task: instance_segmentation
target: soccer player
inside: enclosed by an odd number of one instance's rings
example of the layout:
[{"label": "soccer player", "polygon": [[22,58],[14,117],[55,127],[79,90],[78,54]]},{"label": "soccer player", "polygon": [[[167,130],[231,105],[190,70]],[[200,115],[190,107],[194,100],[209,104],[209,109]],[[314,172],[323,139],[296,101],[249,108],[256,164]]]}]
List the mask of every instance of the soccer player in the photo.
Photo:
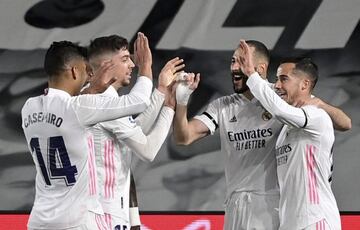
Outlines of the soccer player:
[{"label": "soccer player", "polygon": [[[318,68],[311,60],[306,58],[294,63],[282,66],[278,70],[277,80],[275,84],[276,93],[269,87],[267,82],[257,73],[252,62],[252,51],[243,39],[240,43],[241,50],[240,56],[242,72],[249,76],[247,84],[255,98],[278,120],[284,124],[276,143],[276,154],[277,172],[280,191],[280,203],[279,207],[280,225],[279,230],[295,229],[317,230],[336,229],[341,229],[340,216],[336,201],[331,189],[332,159],[332,150],[334,142],[334,131],[331,117],[322,109],[306,103],[311,100],[311,94],[318,79]],[[305,104],[301,108],[293,107],[300,102]]]},{"label": "soccer player", "polygon": [[[92,163],[91,158],[93,151],[93,140],[86,130],[87,127],[103,121],[126,116],[144,111],[149,104],[152,85],[152,76],[140,76],[136,85],[130,94],[120,97],[106,97],[99,95],[83,95],[77,96],[88,78],[88,66],[86,49],[68,41],[52,42],[45,56],[44,68],[49,77],[48,84],[49,88],[46,94],[28,99],[22,109],[22,127],[37,170],[35,181],[36,192],[35,199],[28,223],[28,229],[103,229],[106,225],[101,216],[102,210],[95,197],[90,195],[94,184],[91,168]],[[137,52],[144,62],[148,55],[146,50],[140,48]],[[106,75],[113,68],[113,64],[105,63],[105,71],[100,70]]]},{"label": "soccer player", "polygon": [[[148,161],[152,161],[156,155],[166,138],[173,119],[175,105],[173,97],[175,84],[171,84],[175,78],[175,73],[179,71],[184,67],[183,60],[175,58],[166,63],[159,76],[158,87],[153,92],[150,105],[146,111],[142,113],[134,120],[131,116],[97,124],[91,128],[95,142],[95,148],[100,200],[104,210],[107,223],[110,229],[130,229],[129,204],[130,169],[132,152],[142,159]],[[129,67],[134,65],[129,55],[128,46],[126,39],[116,35],[97,38],[91,42],[89,49],[89,57],[90,63],[94,70],[105,61],[112,60],[115,64],[112,74],[116,75],[118,80],[111,85],[113,86],[103,93],[110,96],[117,96],[117,90],[124,87],[128,86],[130,82],[126,74]],[[148,48],[148,41],[144,35],[140,33],[140,38],[144,37],[144,46]]]},{"label": "soccer player", "polygon": [[[188,145],[197,140],[214,133],[216,129],[219,129],[221,141],[221,151],[225,156],[226,197],[225,218],[224,229],[228,230],[249,229],[278,229],[279,223],[278,207],[279,203],[279,189],[277,183],[275,156],[275,143],[282,127],[281,123],[274,118],[270,114],[251,93],[246,84],[247,77],[241,71],[239,57],[240,47],[238,47],[233,55],[230,67],[235,94],[221,97],[210,103],[204,113],[188,121],[187,116],[187,102],[177,103],[174,124],[174,137],[177,144]],[[253,51],[252,55],[254,66],[261,77],[266,78],[270,57],[269,52],[265,45],[260,42],[251,40],[247,43]],[[344,115],[335,108],[331,112],[333,116]]]}]

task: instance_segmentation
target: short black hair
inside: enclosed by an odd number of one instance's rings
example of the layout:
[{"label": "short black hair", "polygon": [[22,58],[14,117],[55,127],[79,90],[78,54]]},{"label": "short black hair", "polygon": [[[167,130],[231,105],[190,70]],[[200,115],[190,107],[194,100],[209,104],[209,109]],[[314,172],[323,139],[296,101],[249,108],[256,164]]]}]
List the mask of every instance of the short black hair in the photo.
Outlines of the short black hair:
[{"label": "short black hair", "polygon": [[270,52],[266,46],[261,42],[256,40],[247,40],[246,42],[250,47],[254,47],[255,49],[255,54],[257,58],[263,58],[267,63],[265,64],[269,64],[270,62]]},{"label": "short black hair", "polygon": [[306,74],[310,79],[312,83],[311,87],[311,91],[314,88],[318,80],[319,76],[318,72],[318,68],[316,64],[309,58],[305,57],[307,58],[303,58],[296,63],[295,64],[295,71],[298,70]]},{"label": "short black hair", "polygon": [[127,49],[129,48],[129,44],[126,38],[116,35],[109,35],[111,36],[107,36],[99,37],[91,41],[88,49],[89,59],[90,59],[96,56],[101,55],[105,53],[109,53],[116,52],[123,49]]},{"label": "short black hair", "polygon": [[302,60],[304,58],[302,57],[285,57],[280,60],[280,65],[286,63],[291,63],[295,64]]},{"label": "short black hair", "polygon": [[288,63],[292,63],[296,66],[294,68],[295,72],[297,70],[301,71],[307,75],[308,75],[312,83],[311,88],[311,90],[313,90],[319,78],[318,69],[317,65],[313,62],[311,58],[307,57],[285,57],[280,61],[280,65],[283,64]]},{"label": "short black hair", "polygon": [[53,42],[47,51],[45,56],[44,65],[44,69],[46,73],[50,76],[55,76],[61,73],[65,68],[68,63],[74,60],[78,59],[82,59],[87,60],[87,49],[72,42],[68,41],[60,41],[58,42]]}]

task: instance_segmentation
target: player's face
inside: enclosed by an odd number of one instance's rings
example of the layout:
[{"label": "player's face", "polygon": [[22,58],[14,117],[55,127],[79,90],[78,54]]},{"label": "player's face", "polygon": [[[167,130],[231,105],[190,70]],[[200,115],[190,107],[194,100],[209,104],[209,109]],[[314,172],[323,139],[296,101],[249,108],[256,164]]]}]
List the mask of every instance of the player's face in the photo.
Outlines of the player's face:
[{"label": "player's face", "polygon": [[295,67],[295,63],[283,63],[278,67],[277,72],[277,79],[275,84],[275,88],[278,95],[289,104],[294,104],[299,96],[301,82],[300,78],[295,76],[293,72]]},{"label": "player's face", "polygon": [[130,82],[132,70],[135,66],[132,60],[131,60],[129,51],[126,49],[120,49],[114,56],[113,54],[112,61],[113,61],[115,65],[113,70],[113,74],[118,80],[114,83],[117,84],[119,88],[130,84]]},{"label": "player's face", "polygon": [[77,72],[76,70],[77,75],[76,82],[76,84],[78,94],[88,80],[89,78],[89,66],[87,61],[83,60],[77,60],[75,64],[76,68]]},{"label": "player's face", "polygon": [[247,79],[248,79],[246,75],[241,71],[241,66],[239,58],[238,58],[241,51],[239,48],[237,49],[236,49],[232,57],[231,62],[230,68],[231,70],[232,79],[234,91],[237,93],[243,93],[249,89],[246,84]]}]

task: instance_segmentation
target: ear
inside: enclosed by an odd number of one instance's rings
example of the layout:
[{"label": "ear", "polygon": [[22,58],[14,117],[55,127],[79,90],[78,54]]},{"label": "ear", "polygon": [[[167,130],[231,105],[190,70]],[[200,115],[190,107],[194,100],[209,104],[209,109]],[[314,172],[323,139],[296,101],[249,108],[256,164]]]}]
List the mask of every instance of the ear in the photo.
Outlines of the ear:
[{"label": "ear", "polygon": [[77,78],[77,68],[78,67],[74,66],[72,67],[71,68],[72,77],[75,81]]},{"label": "ear", "polygon": [[310,90],[311,85],[311,81],[309,79],[305,78],[304,78],[301,83],[301,89],[304,90]]},{"label": "ear", "polygon": [[259,75],[263,77],[267,75],[266,74],[267,64],[263,63],[259,63],[256,67],[256,71],[260,74]]}]

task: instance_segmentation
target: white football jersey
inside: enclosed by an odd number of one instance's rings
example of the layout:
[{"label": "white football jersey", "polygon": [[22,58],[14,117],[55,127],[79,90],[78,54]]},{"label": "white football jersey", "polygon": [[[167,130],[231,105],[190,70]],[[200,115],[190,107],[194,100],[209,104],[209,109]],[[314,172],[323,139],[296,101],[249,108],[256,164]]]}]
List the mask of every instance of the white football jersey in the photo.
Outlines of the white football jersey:
[{"label": "white football jersey", "polygon": [[221,142],[221,152],[225,154],[225,171],[227,190],[227,200],[233,192],[239,192],[243,191],[252,192],[260,194],[279,194],[276,174],[275,151],[275,142],[282,126],[276,119],[271,117],[269,113],[264,109],[256,99],[249,100],[241,94],[234,94],[222,97],[213,101],[202,115],[194,117],[200,120],[208,127],[212,134],[219,127]]},{"label": "white football jersey", "polygon": [[[129,206],[130,170],[132,153],[136,153],[142,159],[154,158],[160,148],[166,137],[172,122],[174,111],[166,107],[162,107],[165,95],[155,89],[152,95],[149,107],[141,114],[135,120],[130,116],[109,121],[99,123],[90,128],[94,137],[98,180],[98,191],[101,205],[103,206],[104,212],[122,218],[124,221],[129,222]],[[104,92],[110,96],[118,93],[111,89]],[[145,157],[147,153],[152,157]]]},{"label": "white football jersey", "polygon": [[[98,181],[98,191],[100,202],[103,207],[104,212],[113,215],[123,218],[125,221],[129,221],[129,198],[130,178],[131,156],[131,151],[112,131],[111,133],[112,126],[108,126],[109,122],[103,122],[91,127],[90,131],[93,133],[95,146],[95,151],[97,171]],[[136,131],[136,124],[133,118],[131,116],[122,118],[116,120],[117,127],[122,130],[124,138]]]},{"label": "white football jersey", "polygon": [[96,201],[89,196],[91,189],[96,187],[95,181],[89,181],[91,169],[91,161],[88,162],[88,156],[91,157],[93,142],[85,127],[107,120],[114,119],[143,111],[148,104],[152,86],[152,82],[148,78],[140,79],[136,90],[126,96],[113,98],[96,95],[84,95],[72,97],[65,91],[49,88],[48,94],[28,99],[22,109],[22,127],[37,170],[35,181],[36,192],[34,204],[29,218],[28,227],[36,229],[62,229],[77,226],[84,223],[87,211],[92,209],[97,210],[102,208],[96,206]]},{"label": "white football jersey", "polygon": [[276,153],[277,169],[280,191],[280,205],[279,209],[280,221],[280,229],[302,229],[308,226],[324,219],[332,229],[341,229],[340,216],[336,201],[331,189],[332,159],[332,149],[334,142],[334,132],[331,119],[327,113],[323,110],[313,106],[305,106],[301,108],[296,108],[288,104],[284,101],[266,85],[265,81],[258,76],[253,75],[248,79],[248,85],[255,97],[259,99],[265,108],[285,124],[280,134],[276,144]]}]

